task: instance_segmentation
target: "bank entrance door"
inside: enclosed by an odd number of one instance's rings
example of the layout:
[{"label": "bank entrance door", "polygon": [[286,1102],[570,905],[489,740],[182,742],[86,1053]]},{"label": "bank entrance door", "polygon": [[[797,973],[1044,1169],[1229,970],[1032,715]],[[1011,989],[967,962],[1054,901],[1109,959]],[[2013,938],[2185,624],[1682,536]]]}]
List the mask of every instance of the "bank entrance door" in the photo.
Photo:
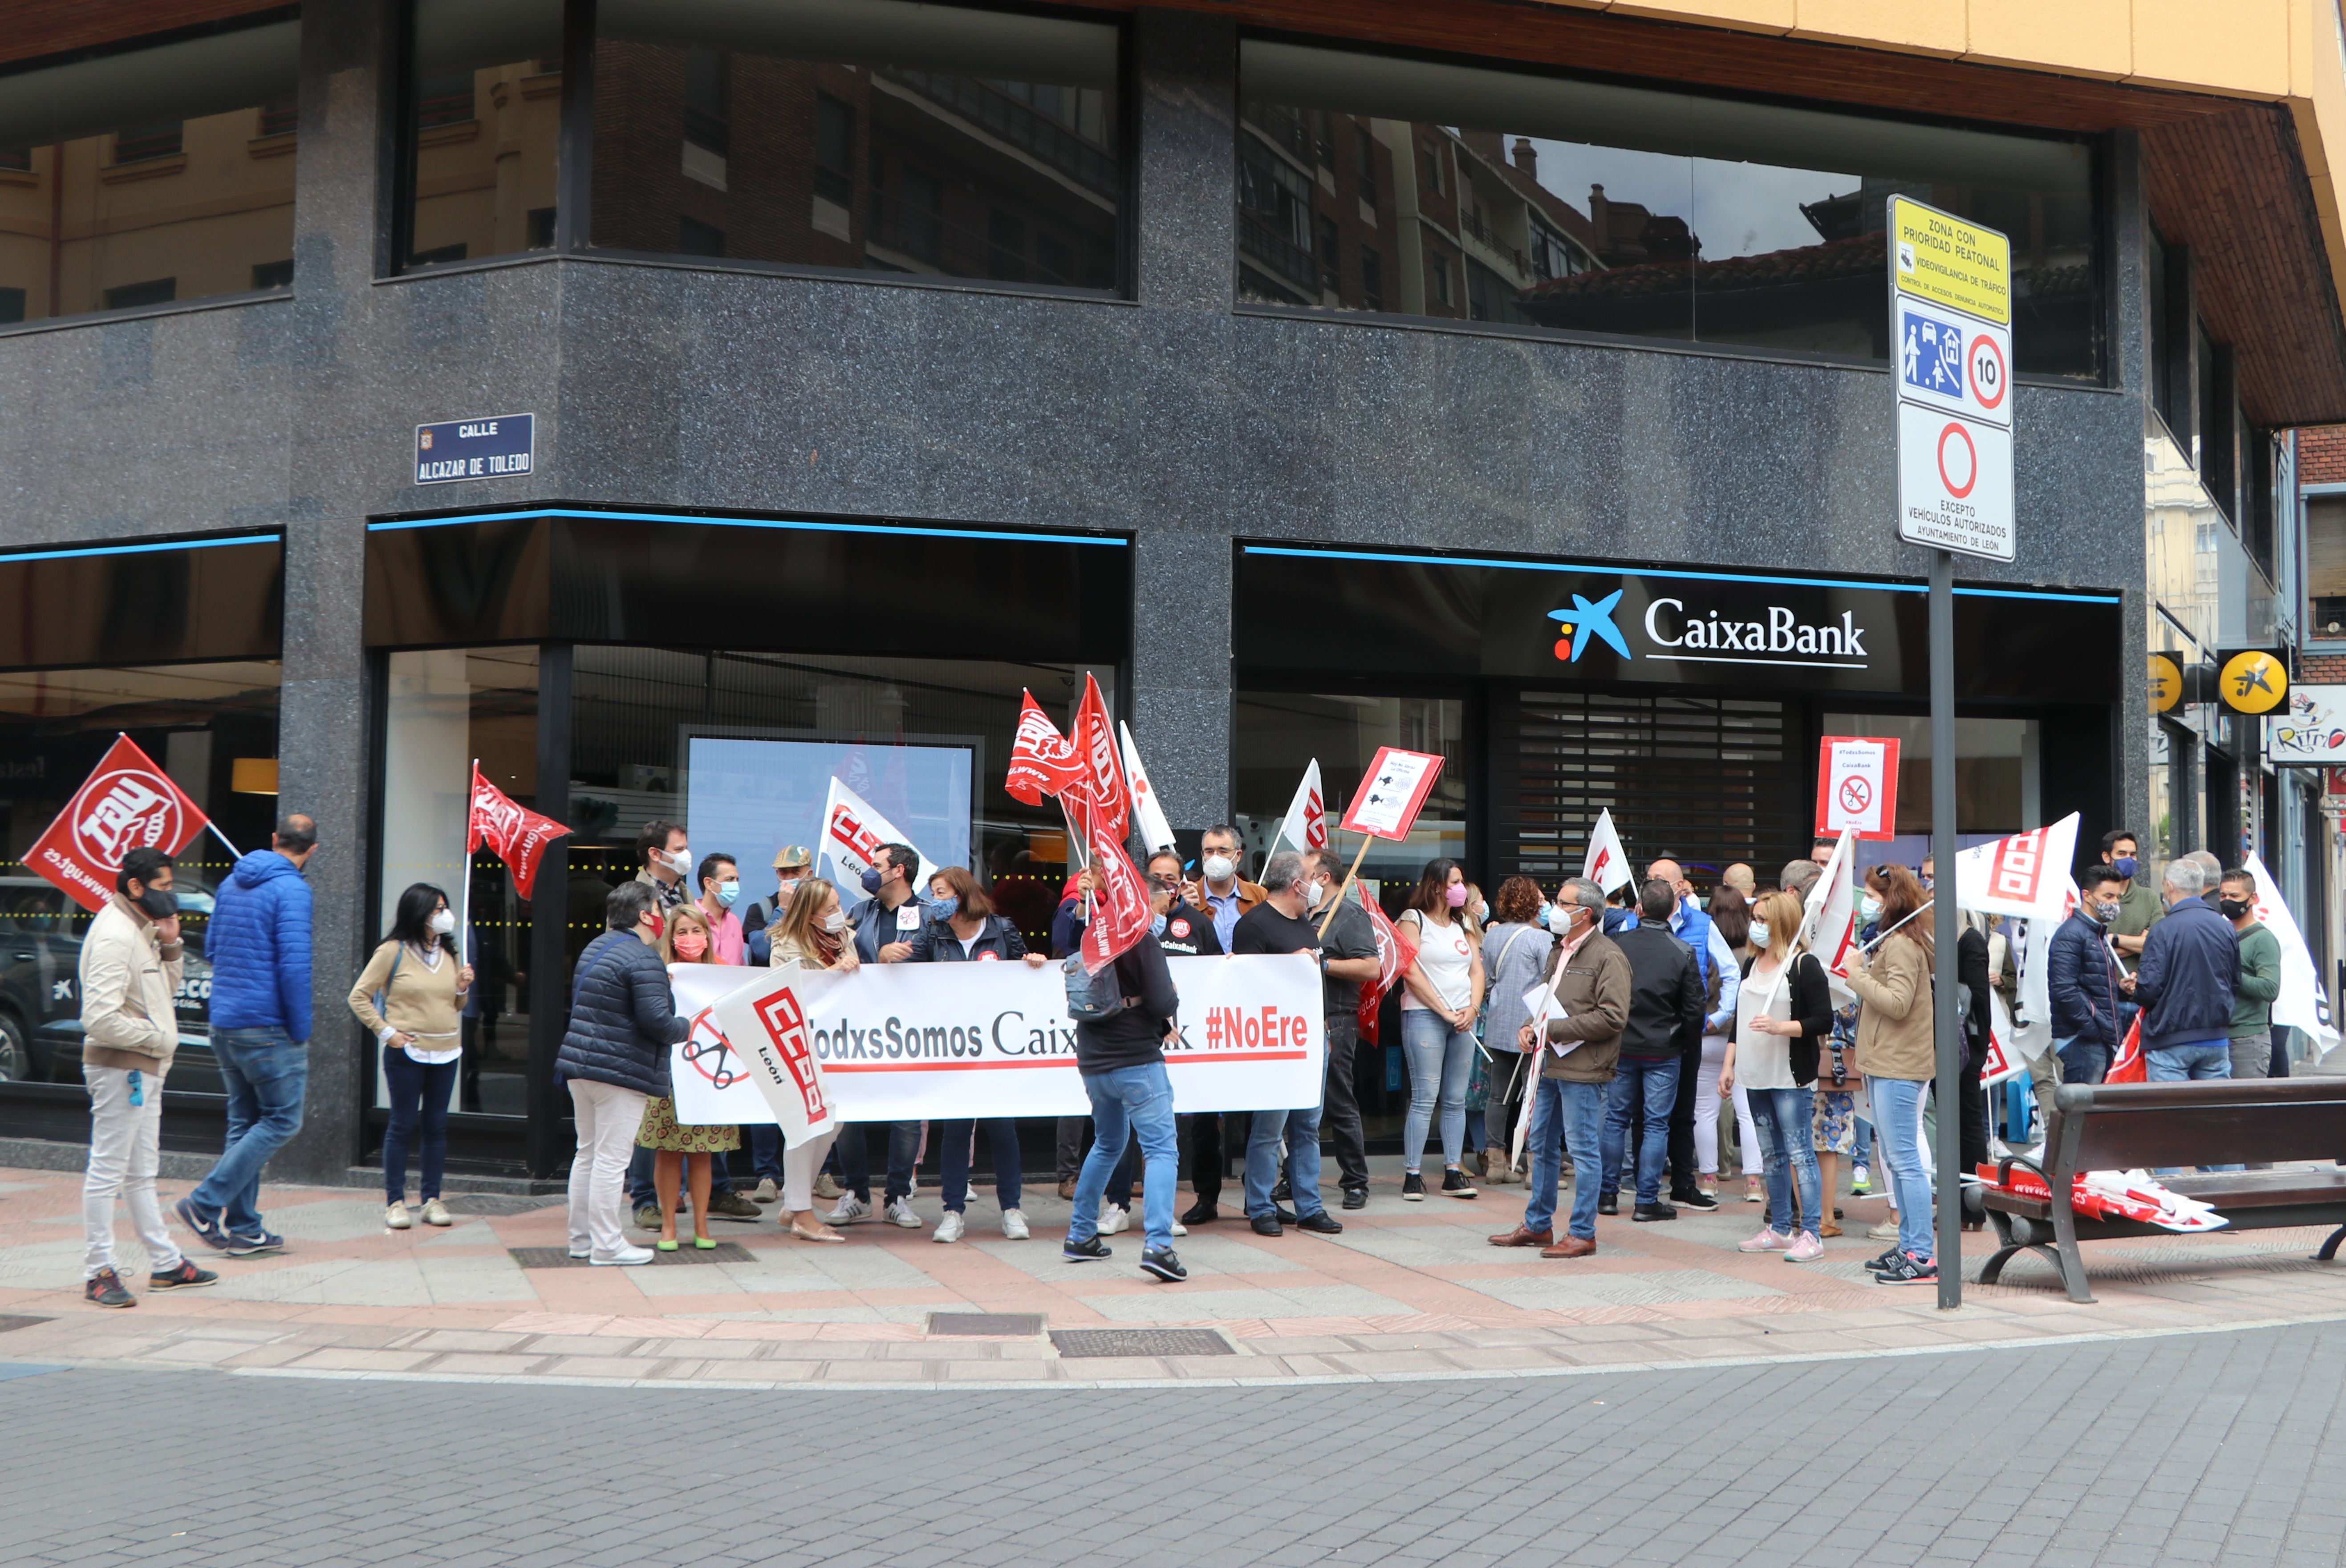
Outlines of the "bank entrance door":
[{"label": "bank entrance door", "polygon": [[1568,690],[1520,690],[1493,694],[1494,852],[1497,872],[1532,875],[1546,887],[1580,871],[1590,830],[1601,810],[1609,807],[1634,865],[1667,853],[1680,858],[1693,881],[1706,891],[1722,866],[1740,860],[1753,864],[1763,882],[1808,846],[1795,708],[1774,700]]}]

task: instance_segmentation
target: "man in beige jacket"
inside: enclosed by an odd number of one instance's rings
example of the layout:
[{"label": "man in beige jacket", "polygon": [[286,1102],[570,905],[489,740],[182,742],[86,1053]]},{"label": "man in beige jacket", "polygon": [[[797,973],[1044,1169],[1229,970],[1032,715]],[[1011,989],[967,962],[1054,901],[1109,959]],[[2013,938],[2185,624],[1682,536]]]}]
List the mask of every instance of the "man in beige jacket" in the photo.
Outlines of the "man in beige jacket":
[{"label": "man in beige jacket", "polygon": [[92,1128],[83,1198],[86,1235],[85,1299],[111,1308],[135,1306],[136,1298],[124,1288],[114,1264],[113,1209],[117,1194],[126,1200],[148,1257],[150,1289],[167,1289],[209,1285],[218,1278],[184,1258],[168,1234],[156,1195],[162,1087],[178,1042],[174,999],[184,972],[171,857],[149,847],[129,850],[117,879],[117,891],[96,915],[83,941],[78,971],[84,1037],[83,1074],[91,1097]]}]

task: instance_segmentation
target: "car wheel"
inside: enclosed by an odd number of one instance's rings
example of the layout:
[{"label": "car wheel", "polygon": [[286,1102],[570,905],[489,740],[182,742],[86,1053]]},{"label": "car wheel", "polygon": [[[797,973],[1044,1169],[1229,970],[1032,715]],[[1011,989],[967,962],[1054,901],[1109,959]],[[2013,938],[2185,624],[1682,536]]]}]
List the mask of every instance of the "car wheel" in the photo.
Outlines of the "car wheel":
[{"label": "car wheel", "polygon": [[36,1076],[26,1032],[22,1024],[11,1014],[0,1011],[0,1083],[30,1081]]}]

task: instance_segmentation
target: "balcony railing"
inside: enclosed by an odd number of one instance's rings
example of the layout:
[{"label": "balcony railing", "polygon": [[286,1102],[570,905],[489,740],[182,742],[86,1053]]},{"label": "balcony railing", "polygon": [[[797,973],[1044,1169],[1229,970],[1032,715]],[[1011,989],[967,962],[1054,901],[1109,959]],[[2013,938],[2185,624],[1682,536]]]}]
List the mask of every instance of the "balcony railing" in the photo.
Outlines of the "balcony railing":
[{"label": "balcony railing", "polygon": [[1252,215],[1241,213],[1239,219],[1239,245],[1241,251],[1266,263],[1273,271],[1310,290],[1317,290],[1321,281],[1319,267],[1311,250]]},{"label": "balcony railing", "polygon": [[972,77],[883,66],[875,75],[903,84],[1071,178],[1083,186],[1112,199],[1119,195],[1121,183],[1117,160],[1108,150],[1083,138],[1056,120]]}]

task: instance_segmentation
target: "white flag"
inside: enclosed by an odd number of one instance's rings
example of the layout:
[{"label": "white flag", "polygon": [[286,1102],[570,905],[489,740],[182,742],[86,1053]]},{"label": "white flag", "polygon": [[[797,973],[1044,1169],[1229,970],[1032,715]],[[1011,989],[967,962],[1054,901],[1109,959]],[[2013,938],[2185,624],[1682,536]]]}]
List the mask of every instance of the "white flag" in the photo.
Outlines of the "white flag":
[{"label": "white flag", "polygon": [[812,1002],[842,977],[791,962],[729,991],[695,1020],[709,1020],[717,1050],[729,1048],[775,1117],[786,1148],[795,1148],[838,1124],[808,1018]]},{"label": "white flag", "polygon": [[2014,1021],[2009,1040],[2022,1067],[2043,1059],[2052,1049],[2053,1036],[2049,993],[2049,951],[2054,933],[2080,902],[2074,879],[2064,875],[2066,908],[2060,916],[2036,916],[2016,923],[2007,921],[2004,931],[2015,961],[2019,1017]]},{"label": "white flag", "polygon": [[2325,1053],[2339,1042],[2340,1033],[2331,1019],[2327,998],[2303,936],[2270,873],[2259,857],[2250,854],[2244,863],[2256,881],[2255,917],[2277,936],[2281,952],[2280,990],[2271,1007],[2271,1023],[2297,1029],[2317,1038]]},{"label": "white flag", "polygon": [[1962,850],[1955,858],[1957,903],[1961,908],[1984,912],[2046,920],[2057,924],[2065,915],[2075,884],[2070,875],[2080,817],[2074,813],[2053,825]]},{"label": "white flag", "polygon": [[1858,909],[1853,866],[1855,844],[1851,832],[1843,829],[1821,876],[1809,891],[1801,927],[1792,951],[1815,952],[1825,972],[1831,994],[1836,1006],[1844,1006],[1857,998],[1845,979],[1856,956]]},{"label": "white flag", "polygon": [[1625,849],[1606,807],[1602,811],[1591,832],[1584,864],[1583,877],[1596,882],[1606,895],[1633,880]]},{"label": "white flag", "polygon": [[[910,839],[839,779],[831,779],[824,813],[822,839],[817,855],[830,857],[833,869],[830,877],[846,894],[850,908],[863,896],[860,881],[882,846],[891,842],[909,844]],[[925,897],[931,880],[938,868],[923,853],[912,885],[916,897]]]},{"label": "white flag", "polygon": [[1282,839],[1304,853],[1330,847],[1324,797],[1319,763],[1315,757],[1308,765],[1270,848],[1274,853]]},{"label": "white flag", "polygon": [[1119,723],[1121,748],[1136,824],[1149,852],[1174,848],[1174,835],[1139,759],[1127,725]]}]

